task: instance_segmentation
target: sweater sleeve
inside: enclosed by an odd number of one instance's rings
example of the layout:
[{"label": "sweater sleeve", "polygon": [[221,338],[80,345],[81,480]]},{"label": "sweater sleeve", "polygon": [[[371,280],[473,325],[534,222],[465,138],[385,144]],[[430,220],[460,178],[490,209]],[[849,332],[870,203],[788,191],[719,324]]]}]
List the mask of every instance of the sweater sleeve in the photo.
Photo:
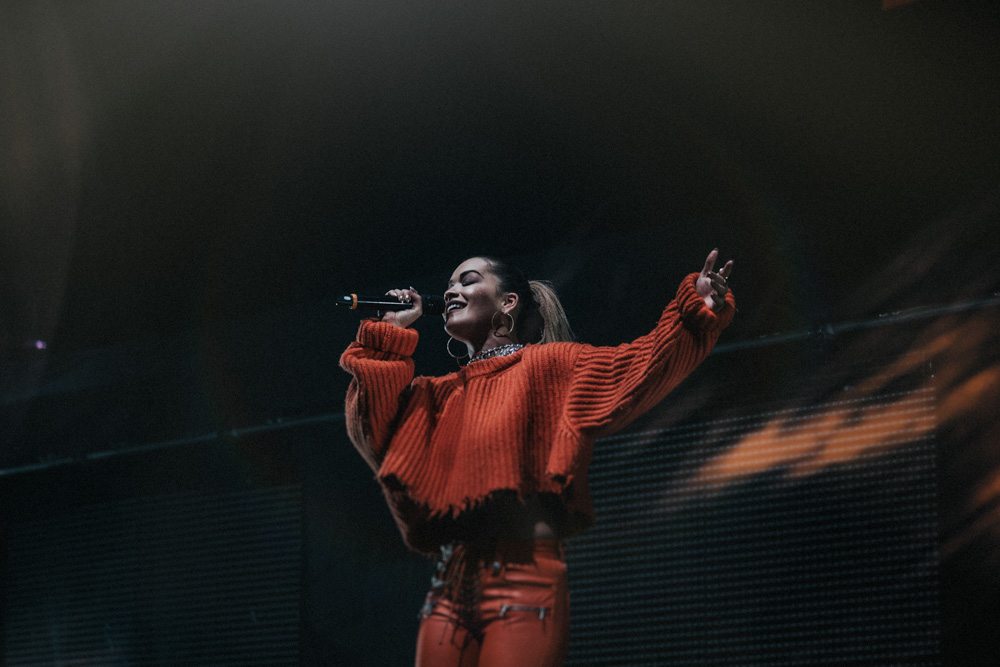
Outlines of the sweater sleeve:
[{"label": "sweater sleeve", "polygon": [[405,393],[414,376],[414,365],[411,357],[418,343],[418,334],[415,330],[402,328],[376,320],[363,320],[355,339],[340,357],[340,366],[353,375],[346,397],[345,414],[348,434],[355,446],[373,469],[378,470],[391,438],[393,425],[403,405]]},{"label": "sweater sleeve", "polygon": [[696,292],[697,273],[686,276],[680,285],[675,299],[667,305],[653,331],[632,342],[615,347],[586,347],[577,358],[566,406],[565,416],[571,428],[579,434],[594,438],[609,434],[622,428],[655,405],[700,364],[710,352],[722,330],[730,323],[735,310],[732,292],[727,293],[727,303],[717,312],[713,311]]}]

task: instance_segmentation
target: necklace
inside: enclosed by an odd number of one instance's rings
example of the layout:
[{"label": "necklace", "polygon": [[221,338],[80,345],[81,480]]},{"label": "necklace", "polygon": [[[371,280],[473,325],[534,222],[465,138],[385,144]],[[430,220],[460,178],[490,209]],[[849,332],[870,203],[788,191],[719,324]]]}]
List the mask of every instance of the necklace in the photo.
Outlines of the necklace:
[{"label": "necklace", "polygon": [[523,348],[524,344],[518,344],[512,343],[484,350],[480,352],[471,358],[467,363],[467,365],[477,361],[500,356],[507,356]]}]

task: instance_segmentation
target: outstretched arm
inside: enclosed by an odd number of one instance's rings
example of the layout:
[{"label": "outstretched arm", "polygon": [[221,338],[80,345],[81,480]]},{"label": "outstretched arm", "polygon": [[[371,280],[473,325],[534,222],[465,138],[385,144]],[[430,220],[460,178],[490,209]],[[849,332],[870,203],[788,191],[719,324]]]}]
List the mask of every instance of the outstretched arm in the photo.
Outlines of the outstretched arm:
[{"label": "outstretched arm", "polygon": [[714,249],[708,256],[701,272],[687,276],[679,286],[676,296],[667,306],[653,331],[630,343],[614,347],[590,347],[581,353],[575,366],[566,415],[571,426],[582,434],[597,437],[619,430],[660,401],[707,357],[723,329],[732,319],[735,303],[726,283],[734,264],[728,261],[718,273],[713,270],[719,253]]}]

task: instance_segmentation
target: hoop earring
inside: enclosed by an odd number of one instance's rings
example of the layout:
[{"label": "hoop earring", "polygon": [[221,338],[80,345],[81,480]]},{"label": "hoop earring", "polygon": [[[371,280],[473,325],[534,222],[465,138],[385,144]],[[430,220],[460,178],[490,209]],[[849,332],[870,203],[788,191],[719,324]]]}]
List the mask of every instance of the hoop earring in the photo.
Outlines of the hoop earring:
[{"label": "hoop earring", "polygon": [[468,352],[464,353],[466,354],[456,355],[450,351],[450,347],[451,341],[452,343],[455,339],[449,335],[449,339],[446,345],[446,350],[448,354],[458,362],[459,360],[468,356]]},{"label": "hoop earring", "polygon": [[[493,314],[491,321],[491,325],[493,328],[494,335],[498,337],[510,337],[514,331],[515,321],[513,317],[509,312],[498,311]],[[500,328],[495,323],[495,317],[499,314],[505,316],[511,321],[507,328],[508,330],[506,334],[501,334],[499,330]],[[500,326],[504,326],[502,322]]]}]

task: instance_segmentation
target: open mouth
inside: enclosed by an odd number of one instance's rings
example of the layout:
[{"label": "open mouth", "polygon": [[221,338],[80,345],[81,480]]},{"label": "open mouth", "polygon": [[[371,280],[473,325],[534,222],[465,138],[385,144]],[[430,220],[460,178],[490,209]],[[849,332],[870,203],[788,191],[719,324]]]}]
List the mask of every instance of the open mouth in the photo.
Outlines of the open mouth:
[{"label": "open mouth", "polygon": [[454,311],[465,307],[465,304],[454,302],[447,306],[445,311],[446,315]]}]

